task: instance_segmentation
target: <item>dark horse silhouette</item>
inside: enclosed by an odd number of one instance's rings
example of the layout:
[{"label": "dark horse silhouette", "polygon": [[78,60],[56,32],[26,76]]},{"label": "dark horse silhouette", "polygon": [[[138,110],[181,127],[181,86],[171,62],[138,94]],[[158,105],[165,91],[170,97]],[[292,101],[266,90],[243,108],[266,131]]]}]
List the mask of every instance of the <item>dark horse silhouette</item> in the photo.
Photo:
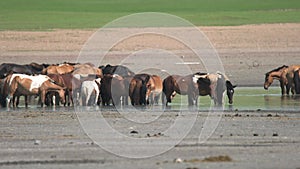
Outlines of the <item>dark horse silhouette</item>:
[{"label": "dark horse silhouette", "polygon": [[117,74],[123,77],[129,77],[127,76],[131,77],[135,75],[135,73],[133,72],[128,68],[122,65],[119,65],[113,66],[109,64],[105,66],[101,66],[98,68],[102,69],[103,74],[111,74],[109,75]]},{"label": "dark horse silhouette", "polygon": [[40,74],[43,69],[46,66],[44,65],[40,65],[36,63],[32,63],[24,65],[22,65],[11,63],[4,63],[0,65],[0,78],[3,78],[7,76],[8,74],[13,73],[18,73],[25,74],[29,75]]},{"label": "dark horse silhouette", "polygon": [[147,100],[146,95],[148,91],[149,81],[151,77],[151,75],[147,74],[137,74],[131,79],[129,87],[129,96],[131,100],[131,104],[134,105],[145,105],[149,104],[149,100]]},{"label": "dark horse silhouette", "polygon": [[295,86],[295,91],[297,95],[300,94],[300,69],[299,69],[295,71],[294,72],[294,80],[293,78]]}]

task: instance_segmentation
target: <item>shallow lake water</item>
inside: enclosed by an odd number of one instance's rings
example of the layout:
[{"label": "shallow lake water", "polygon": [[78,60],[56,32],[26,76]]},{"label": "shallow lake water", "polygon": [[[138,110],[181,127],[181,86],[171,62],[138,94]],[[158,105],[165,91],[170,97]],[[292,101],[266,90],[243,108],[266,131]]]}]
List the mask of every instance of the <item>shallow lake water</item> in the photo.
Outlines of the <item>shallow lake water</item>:
[{"label": "shallow lake water", "polygon": [[[262,87],[239,87],[235,89],[234,100],[233,104],[229,106],[227,96],[225,93],[225,101],[224,110],[227,111],[275,111],[282,112],[287,111],[300,112],[300,97],[286,96],[281,96],[281,92],[279,87],[270,87],[269,90],[266,90]],[[162,111],[169,110],[187,110],[191,109],[187,106],[187,96],[176,95],[171,104],[166,108],[160,103],[159,105],[143,107],[126,106],[117,109],[126,109],[126,111],[135,110],[142,110],[146,112]],[[53,107],[47,107],[41,108],[37,103],[36,99],[30,103],[28,110],[34,110],[36,109],[46,111],[76,111],[76,108],[59,106]],[[214,105],[209,96],[200,96],[198,102],[198,109],[201,111],[209,111]],[[107,107],[95,107],[91,106],[89,107],[80,108],[81,110],[90,111],[108,109],[115,109],[111,106]],[[21,97],[20,105],[17,111],[21,111],[25,109],[23,97]],[[10,110],[16,110],[15,108]]]}]

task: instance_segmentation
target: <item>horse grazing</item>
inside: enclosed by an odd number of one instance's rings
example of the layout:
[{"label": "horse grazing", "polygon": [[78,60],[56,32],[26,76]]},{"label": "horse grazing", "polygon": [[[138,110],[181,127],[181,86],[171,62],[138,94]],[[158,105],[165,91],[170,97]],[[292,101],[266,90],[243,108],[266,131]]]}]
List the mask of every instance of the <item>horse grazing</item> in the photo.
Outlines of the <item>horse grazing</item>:
[{"label": "horse grazing", "polygon": [[296,70],[294,73],[294,77],[295,91],[298,96],[300,93],[300,69]]},{"label": "horse grazing", "polygon": [[[231,81],[229,79],[226,75],[219,72],[218,72],[214,74],[208,74],[207,77],[210,81],[210,86],[209,84],[210,91],[211,91],[209,95],[210,95],[211,99],[213,99],[215,105],[219,106],[223,105],[223,100],[225,90],[228,98],[228,102],[229,104],[233,104],[233,101],[234,89],[236,86],[237,85],[232,85]],[[200,84],[199,87],[200,89]]]},{"label": "horse grazing", "polygon": [[65,89],[60,86],[56,85],[49,77],[45,75],[41,75],[31,76],[23,74],[12,74],[10,78],[8,86],[7,102],[7,106],[8,108],[10,106],[10,102],[13,97],[15,94],[28,96],[29,95],[39,95],[41,100],[41,106],[43,107],[45,100],[46,93],[50,91],[55,91],[59,93],[59,94],[60,99],[63,105],[65,102],[64,94],[65,94],[64,90]]},{"label": "horse grazing", "polygon": [[[86,81],[82,82],[80,94],[81,101],[83,106],[87,106],[92,104],[88,104],[91,103],[91,101],[93,105],[97,105],[98,99],[100,92],[100,88],[101,78],[97,78],[97,79],[90,81]],[[92,102],[92,100],[90,101],[92,94],[94,97],[94,101]]]},{"label": "horse grazing", "polygon": [[109,75],[118,74],[119,76],[126,77],[131,77],[135,75],[135,73],[133,72],[128,68],[122,65],[111,66],[110,64],[109,64],[105,66],[101,66],[98,68],[102,69],[103,74],[111,74]]},{"label": "horse grazing", "polygon": [[166,102],[164,104],[164,96],[163,99],[163,104],[168,105],[166,104],[170,103],[177,93],[181,95],[188,95],[188,106],[197,105],[198,97],[203,96],[209,95],[214,101],[215,105],[223,105],[223,94],[227,89],[227,95],[229,99],[229,103],[232,104],[233,100],[234,89],[235,87],[226,76],[220,73],[213,74],[203,73],[196,73],[194,74],[185,76],[173,75],[167,77],[163,82],[163,92],[166,98]]},{"label": "horse grazing", "polygon": [[282,96],[283,95],[287,94],[288,96],[290,89],[290,85],[289,87],[288,81],[286,77],[286,74],[289,66],[284,65],[280,67],[279,67],[268,72],[265,75],[264,89],[267,90],[271,84],[272,84],[274,79],[279,80],[281,89]]},{"label": "horse grazing", "polygon": [[[53,91],[50,91],[46,93],[46,97],[45,104],[48,106],[59,105],[59,96],[57,92]],[[64,88],[66,88],[65,82],[61,75],[57,74],[48,74],[47,76],[51,79],[52,79],[55,84],[60,86]],[[67,93],[65,90],[65,94],[64,98],[66,99],[66,95]],[[53,96],[56,99],[54,100],[53,101]],[[66,105],[66,102],[65,103]]]}]

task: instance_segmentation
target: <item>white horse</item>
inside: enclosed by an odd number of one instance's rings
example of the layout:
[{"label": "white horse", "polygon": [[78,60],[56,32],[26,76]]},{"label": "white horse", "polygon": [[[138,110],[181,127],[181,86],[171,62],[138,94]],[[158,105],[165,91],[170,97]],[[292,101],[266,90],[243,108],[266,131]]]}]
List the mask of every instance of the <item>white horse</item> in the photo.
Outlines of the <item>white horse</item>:
[{"label": "white horse", "polygon": [[100,92],[100,84],[101,78],[97,78],[97,79],[90,81],[86,81],[82,82],[80,94],[80,97],[82,105],[84,106],[88,105],[90,99],[92,95],[92,94],[96,94],[95,95],[94,105],[96,105],[98,101],[98,99]]}]

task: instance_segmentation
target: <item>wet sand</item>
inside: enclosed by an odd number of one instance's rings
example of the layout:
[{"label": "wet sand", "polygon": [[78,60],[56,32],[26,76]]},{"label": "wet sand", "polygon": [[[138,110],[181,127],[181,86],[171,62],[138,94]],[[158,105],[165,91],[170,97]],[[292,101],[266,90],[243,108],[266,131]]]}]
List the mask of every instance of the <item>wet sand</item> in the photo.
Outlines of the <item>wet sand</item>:
[{"label": "wet sand", "polygon": [[[298,112],[278,112],[256,111],[242,112],[236,111],[223,113],[217,128],[209,139],[201,144],[198,140],[202,127],[207,116],[207,112],[199,112],[197,120],[190,132],[183,140],[168,151],[153,157],[141,159],[133,159],[121,157],[104,150],[88,137],[81,127],[74,110],[69,108],[60,108],[55,111],[46,109],[41,109],[31,108],[27,110],[21,108],[17,110],[5,111],[1,111],[0,119],[1,123],[0,132],[0,164],[1,168],[117,168],[295,168],[299,168],[300,164],[300,156],[299,152],[300,142],[300,131],[296,129],[300,128],[300,116]],[[124,118],[115,111],[111,109],[104,109],[97,111],[105,114],[105,120],[115,122],[114,127],[121,133],[130,137],[141,138],[150,138],[154,137],[155,139],[168,138],[164,133],[163,128],[164,123],[153,125],[153,130],[148,128],[144,128],[134,123],[117,123]],[[180,111],[167,111],[165,116],[176,119]],[[111,140],[113,144],[122,151],[123,147],[118,147],[122,140]],[[151,114],[136,114],[142,118],[150,118]],[[146,144],[142,146],[150,151],[154,148]],[[185,118],[189,117],[188,113]],[[136,133],[132,132],[134,129]]]}]

